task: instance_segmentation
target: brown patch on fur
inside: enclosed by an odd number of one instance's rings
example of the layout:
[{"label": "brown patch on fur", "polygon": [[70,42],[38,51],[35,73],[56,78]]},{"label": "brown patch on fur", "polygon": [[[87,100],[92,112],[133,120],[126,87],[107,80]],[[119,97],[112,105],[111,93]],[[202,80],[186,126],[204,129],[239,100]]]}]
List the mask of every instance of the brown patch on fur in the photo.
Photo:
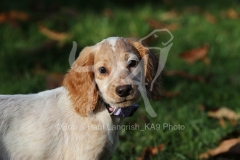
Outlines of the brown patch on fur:
[{"label": "brown patch on fur", "polygon": [[74,108],[76,112],[83,116],[87,116],[90,112],[94,110],[97,104],[98,99],[98,95],[96,85],[93,79],[94,79],[93,65],[94,63],[94,54],[91,47],[87,47],[82,50],[82,51],[77,59],[73,64],[72,67],[69,72],[65,77],[63,84],[68,90],[69,92],[69,96],[73,104]]},{"label": "brown patch on fur", "polygon": [[142,45],[139,41],[132,39],[127,39],[127,40],[139,53],[144,62],[145,76],[145,83],[147,83],[146,88],[149,94],[149,98],[153,99],[154,100],[159,100],[160,98],[160,77],[155,81],[152,91],[150,91],[151,83],[153,80],[157,72],[158,68],[159,60],[158,56],[157,56],[151,52],[148,48]]}]

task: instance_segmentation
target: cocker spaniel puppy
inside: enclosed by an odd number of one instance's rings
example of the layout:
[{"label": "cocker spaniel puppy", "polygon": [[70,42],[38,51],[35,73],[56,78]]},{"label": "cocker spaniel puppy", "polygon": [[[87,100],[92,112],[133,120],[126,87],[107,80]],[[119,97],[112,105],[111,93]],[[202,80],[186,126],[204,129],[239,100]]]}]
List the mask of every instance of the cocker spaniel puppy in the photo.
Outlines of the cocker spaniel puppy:
[{"label": "cocker spaniel puppy", "polygon": [[0,95],[0,160],[7,160],[83,160],[108,159],[114,150],[118,140],[118,130],[111,129],[113,125],[117,125],[121,123],[122,119],[132,115],[137,108],[136,102],[141,96],[142,92],[153,98],[158,98],[159,94],[159,85],[156,81],[153,91],[149,91],[149,86],[157,71],[158,59],[150,52],[148,48],[142,45],[139,41],[131,39],[116,37],[111,37],[100,42],[93,46],[87,47],[83,49],[64,79],[63,86],[56,89],[45,91],[36,94],[20,95]]}]

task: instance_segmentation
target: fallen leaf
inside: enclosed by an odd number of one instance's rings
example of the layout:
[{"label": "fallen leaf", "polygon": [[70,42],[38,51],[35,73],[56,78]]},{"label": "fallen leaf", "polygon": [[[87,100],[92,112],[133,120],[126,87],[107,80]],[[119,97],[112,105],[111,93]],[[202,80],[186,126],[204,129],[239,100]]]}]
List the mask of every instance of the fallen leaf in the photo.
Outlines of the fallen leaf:
[{"label": "fallen leaf", "polygon": [[180,55],[181,58],[187,62],[191,64],[192,63],[193,63],[198,60],[204,60],[207,56],[209,49],[209,47],[206,43],[204,46],[190,50],[191,51],[187,51],[181,54]]},{"label": "fallen leaf", "polygon": [[59,32],[53,31],[45,27],[43,24],[39,23],[38,26],[40,34],[41,33],[47,37],[53,40],[60,41],[60,42],[65,41],[65,40],[70,38],[70,35],[65,33],[61,33]]},{"label": "fallen leaf", "polygon": [[174,23],[170,24],[165,24],[153,19],[147,19],[147,22],[151,28],[156,29],[161,29],[165,28],[169,30],[169,31],[173,31],[179,28],[180,26],[179,25]]},{"label": "fallen leaf", "polygon": [[230,9],[227,11],[228,15],[231,19],[235,19],[238,18],[238,14],[235,10],[231,8],[232,9]]},{"label": "fallen leaf", "polygon": [[237,114],[233,111],[225,107],[221,107],[223,108],[220,108],[216,110],[211,110],[207,113],[209,117],[210,117],[218,119],[220,126],[225,127],[226,127],[226,124],[225,119],[229,120],[230,122],[233,126],[237,125],[237,119],[239,119],[240,118],[240,114]]},{"label": "fallen leaf", "polygon": [[30,16],[26,12],[13,10],[5,13],[1,13],[0,16],[0,23],[5,23],[11,21],[24,21],[28,20]]},{"label": "fallen leaf", "polygon": [[63,73],[51,73],[47,75],[46,78],[46,88],[48,89],[52,89],[56,88],[60,86],[62,86],[62,84],[65,74]]},{"label": "fallen leaf", "polygon": [[26,21],[28,18],[29,20],[29,15],[26,13],[25,12],[12,10],[12,11],[9,12],[9,17],[11,20],[15,20]]},{"label": "fallen leaf", "polygon": [[221,14],[224,19],[226,17],[232,19],[237,19],[238,17],[238,13],[232,8],[231,8],[226,11],[222,12],[222,14]]},{"label": "fallen leaf", "polygon": [[236,154],[240,155],[240,149],[235,149],[235,147],[240,145],[240,138],[235,138],[233,139],[225,140],[222,142],[220,144],[217,148],[209,150],[208,151],[203,153],[199,155],[199,159],[207,159],[211,157],[216,156],[220,154]]},{"label": "fallen leaf", "polygon": [[213,24],[215,24],[217,21],[216,17],[210,13],[206,12],[208,13],[205,13],[205,17],[207,21]]},{"label": "fallen leaf", "polygon": [[215,111],[210,111],[206,114],[210,117],[219,119],[226,118],[228,120],[236,120],[240,118],[240,114],[235,113],[234,111],[230,109],[225,107],[222,107],[217,110]]},{"label": "fallen leaf", "polygon": [[155,156],[156,155],[160,152],[165,148],[165,144],[160,144],[160,145],[153,147],[151,147],[145,148],[142,154],[143,155],[136,160],[146,160],[150,158],[151,156]]},{"label": "fallen leaf", "polygon": [[5,13],[1,13],[0,16],[0,23],[5,23],[7,21],[8,17],[6,16],[9,16]]},{"label": "fallen leaf", "polygon": [[177,76],[185,78],[192,80],[197,81],[204,83],[205,82],[205,78],[203,76],[197,75],[192,75],[183,71],[180,71],[176,70],[174,71],[167,71],[163,72],[164,75],[169,76]]}]

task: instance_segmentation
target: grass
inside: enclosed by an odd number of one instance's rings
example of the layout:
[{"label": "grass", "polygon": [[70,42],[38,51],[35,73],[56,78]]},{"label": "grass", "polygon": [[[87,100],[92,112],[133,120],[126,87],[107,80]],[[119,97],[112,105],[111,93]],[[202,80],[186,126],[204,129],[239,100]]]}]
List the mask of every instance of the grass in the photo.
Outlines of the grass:
[{"label": "grass", "polygon": [[[121,131],[120,142],[112,159],[114,160],[123,159],[135,159],[140,156],[146,147],[165,144],[164,150],[150,159],[169,159],[173,160],[186,159],[196,159],[198,155],[208,149],[216,147],[218,140],[232,130],[239,129],[240,125],[234,126],[228,123],[225,128],[220,127],[217,121],[208,117],[206,113],[197,109],[198,104],[205,104],[210,108],[226,106],[240,113],[240,74],[239,65],[240,53],[239,55],[240,45],[239,37],[240,33],[240,23],[239,19],[232,19],[221,15],[223,11],[233,8],[239,13],[240,9],[240,5],[237,1],[221,2],[222,3],[207,2],[208,6],[201,3],[197,4],[198,9],[191,9],[194,4],[178,4],[179,2],[159,5],[154,3],[133,5],[131,9],[122,4],[118,7],[110,3],[96,11],[89,7],[88,4],[86,8],[79,4],[70,6],[78,12],[77,16],[71,16],[62,11],[64,2],[60,2],[55,9],[43,10],[48,7],[47,2],[41,4],[45,7],[39,9],[35,12],[26,6],[31,3],[26,1],[26,5],[7,4],[5,10],[21,10],[31,14],[31,19],[23,22],[9,23],[0,24],[1,41],[0,46],[0,94],[35,93],[46,89],[46,77],[52,73],[64,73],[69,69],[68,58],[72,45],[72,40],[77,42],[79,51],[85,46],[95,44],[103,39],[111,36],[136,37],[142,37],[149,33],[153,30],[145,20],[149,18],[155,19],[161,21],[161,16],[174,7],[177,12],[177,16],[163,21],[164,23],[177,24],[181,27],[171,32],[174,36],[173,45],[170,51],[166,65],[166,70],[182,70],[189,73],[206,76],[211,75],[211,80],[205,83],[197,82],[174,76],[170,77],[163,76],[162,79],[163,88],[169,91],[180,92],[179,96],[169,99],[163,99],[160,101],[151,103],[158,116],[155,118],[150,117],[144,108],[143,101],[140,102],[141,107],[135,115],[131,118],[126,119],[125,124],[139,125],[140,129],[144,130],[145,123],[162,126],[159,130],[147,129],[145,131],[133,130]],[[201,46],[206,43],[210,45],[210,49],[208,55],[211,61],[209,65],[199,62],[189,65],[179,58],[179,54],[187,50]],[[51,45],[47,47],[40,47],[44,44],[49,42],[50,40],[39,32],[37,25],[39,21],[45,24],[47,28],[61,32],[69,33],[72,37],[68,40],[62,43],[55,42]],[[163,129],[163,124],[180,125],[184,125],[184,130]],[[214,24],[206,20],[205,15],[208,12],[215,16],[218,21]],[[153,44],[159,46],[163,38]]]}]

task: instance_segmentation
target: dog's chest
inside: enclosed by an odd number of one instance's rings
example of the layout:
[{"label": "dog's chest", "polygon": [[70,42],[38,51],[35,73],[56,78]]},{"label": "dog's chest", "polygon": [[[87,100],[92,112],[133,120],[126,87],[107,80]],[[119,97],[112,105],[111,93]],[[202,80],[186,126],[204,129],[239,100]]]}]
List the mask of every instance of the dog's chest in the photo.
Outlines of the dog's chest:
[{"label": "dog's chest", "polygon": [[72,159],[73,157],[76,159],[90,159],[104,159],[108,159],[113,153],[116,146],[118,140],[119,130],[115,130],[113,126],[118,124],[120,123],[120,119],[118,119],[110,117],[109,112],[104,112],[106,113],[101,113],[94,118],[89,118],[87,123],[83,122],[83,123],[77,125],[75,124],[77,130],[70,131],[63,133],[65,134],[64,139],[64,144],[63,151],[65,151],[64,155],[64,159]]}]

